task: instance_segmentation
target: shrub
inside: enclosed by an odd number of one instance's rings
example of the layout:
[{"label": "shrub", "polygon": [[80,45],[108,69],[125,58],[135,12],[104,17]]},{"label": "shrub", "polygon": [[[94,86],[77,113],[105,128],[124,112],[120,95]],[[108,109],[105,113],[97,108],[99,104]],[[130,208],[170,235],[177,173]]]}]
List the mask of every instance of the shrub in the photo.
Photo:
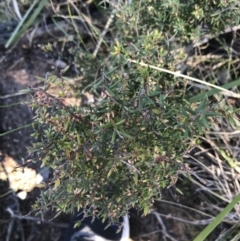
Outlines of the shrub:
[{"label": "shrub", "polygon": [[[66,87],[67,83],[63,75],[59,82],[64,84],[59,98],[53,96],[46,90],[38,90],[35,94],[32,106],[37,109],[34,126],[36,131],[34,135],[38,141],[31,151],[36,152],[44,165],[50,166],[53,170],[53,181],[47,185],[37,206],[43,209],[50,205],[62,211],[69,212],[77,208],[90,206],[88,212],[92,214],[111,218],[115,220],[131,207],[137,207],[147,213],[151,207],[155,197],[160,195],[161,189],[173,184],[177,177],[177,170],[184,167],[182,155],[195,146],[200,135],[222,116],[222,111],[217,104],[211,104],[206,96],[199,102],[190,102],[190,82],[173,74],[161,72],[158,68],[163,68],[172,71],[176,71],[177,64],[185,59],[189,53],[183,50],[185,45],[201,40],[202,28],[205,23],[208,27],[207,31],[212,34],[219,32],[232,22],[238,10],[234,6],[234,1],[198,1],[194,0],[182,3],[181,1],[135,1],[131,4],[125,5],[119,0],[118,5],[109,7],[116,17],[111,34],[115,37],[114,47],[111,51],[111,59],[103,59],[104,66],[96,66],[102,69],[98,79],[92,82],[86,90],[92,93],[102,93],[102,98],[95,106],[79,107],[68,106],[64,103],[64,99],[67,95]],[[55,83],[58,79],[53,76],[49,80]],[[97,69],[89,69],[90,73],[96,73]],[[142,62],[156,67],[143,66]],[[96,207],[102,207],[101,211],[96,212]]]}]

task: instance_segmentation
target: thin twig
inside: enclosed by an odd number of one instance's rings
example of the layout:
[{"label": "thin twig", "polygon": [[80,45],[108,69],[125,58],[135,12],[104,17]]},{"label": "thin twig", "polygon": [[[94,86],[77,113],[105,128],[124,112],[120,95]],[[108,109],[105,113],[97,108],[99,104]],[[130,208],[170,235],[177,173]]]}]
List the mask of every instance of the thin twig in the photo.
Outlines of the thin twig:
[{"label": "thin twig", "polygon": [[180,209],[180,210],[184,210],[183,209],[188,212],[191,211],[192,211],[198,214],[206,216],[210,218],[214,218],[214,216],[209,214],[209,213],[204,212],[200,210],[186,206],[180,203],[178,203],[166,200],[161,199],[156,201],[159,201],[157,202],[163,203],[169,206],[174,206]]},{"label": "thin twig", "polygon": [[132,165],[121,159],[120,160],[121,162],[127,165],[132,169],[135,171],[137,171],[140,175],[140,173],[137,168],[133,165]]},{"label": "thin twig", "polygon": [[160,214],[154,211],[152,212],[151,212],[157,219],[162,228],[162,232],[164,235],[164,240],[166,240],[166,237],[172,240],[173,241],[178,241],[170,235],[167,231],[166,226],[164,224]]},{"label": "thin twig", "polygon": [[10,237],[11,235],[14,222],[13,218],[12,220],[10,220],[7,231],[7,234],[6,241],[9,241],[10,239]]},{"label": "thin twig", "polygon": [[21,92],[21,91],[11,94],[4,95],[0,95],[0,99],[6,99],[18,96],[26,95],[31,93],[35,93],[35,90],[30,90],[27,92]]},{"label": "thin twig", "polygon": [[68,224],[62,223],[59,224],[51,222],[52,221],[42,220],[42,219],[30,216],[26,216],[18,215],[14,214],[12,210],[9,207],[5,210],[8,211],[11,216],[11,218],[21,220],[29,220],[39,223],[49,224],[56,227],[63,228],[67,228],[68,226]]},{"label": "thin twig", "polygon": [[142,62],[139,62],[135,60],[129,59],[126,60],[132,63],[139,64],[141,66],[148,67],[152,69],[153,69],[166,73],[174,75],[176,77],[180,77],[193,81],[206,85],[211,87],[222,91],[223,92],[222,94],[237,98],[240,98],[240,94],[235,93],[219,86],[215,85],[199,79],[182,74],[178,72],[171,71],[163,68],[157,67],[156,66],[147,64]]},{"label": "thin twig", "polygon": [[103,41],[103,38],[109,29],[110,26],[113,21],[114,17],[113,13],[109,18],[105,26],[103,31],[100,36],[99,40],[93,54],[93,55],[95,58],[97,54]]},{"label": "thin twig", "polygon": [[160,213],[157,214],[168,219],[170,218],[181,222],[186,223],[193,225],[206,225],[212,222],[214,218],[204,219],[206,220],[200,220],[192,221],[176,217],[172,216],[168,214],[168,215]]}]

